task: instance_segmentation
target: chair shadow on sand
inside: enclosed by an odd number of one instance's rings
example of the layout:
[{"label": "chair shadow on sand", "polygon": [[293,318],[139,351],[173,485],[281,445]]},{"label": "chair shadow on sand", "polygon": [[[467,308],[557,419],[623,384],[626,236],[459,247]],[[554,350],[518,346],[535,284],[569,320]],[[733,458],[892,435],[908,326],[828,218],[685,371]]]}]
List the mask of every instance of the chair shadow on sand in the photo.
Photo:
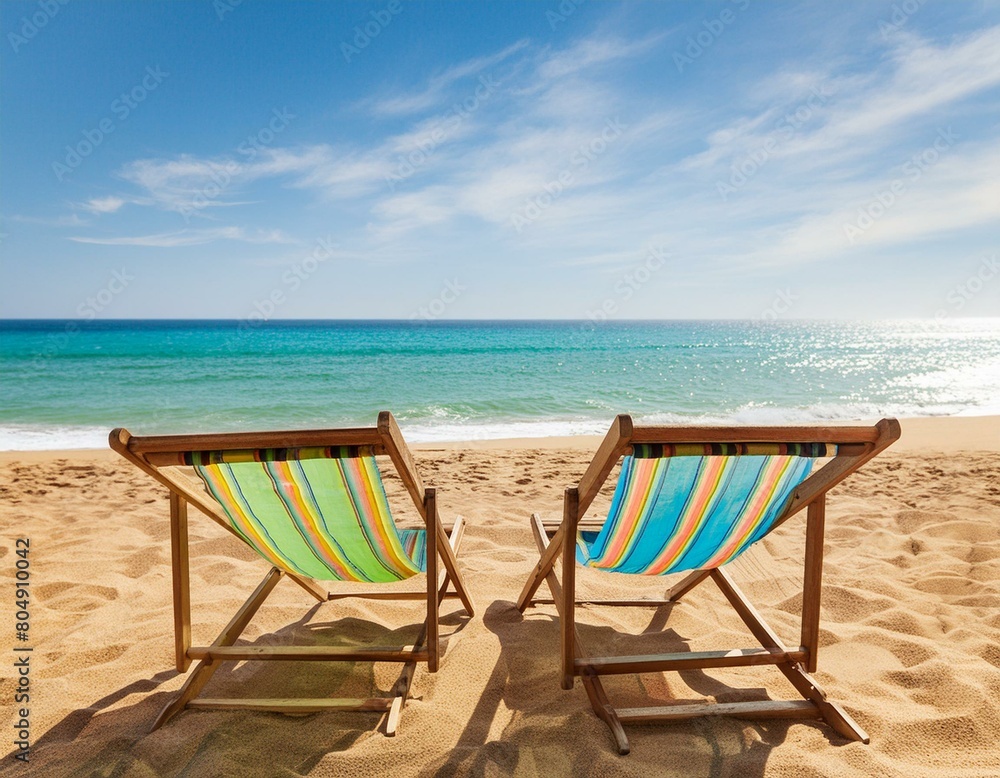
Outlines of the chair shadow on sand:
[{"label": "chair shadow on sand", "polygon": [[[500,638],[501,652],[483,695],[450,756],[426,769],[422,774],[447,777],[528,774],[598,775],[604,768],[640,775],[663,772],[664,742],[674,738],[679,757],[691,766],[691,774],[714,776],[764,776],[770,752],[784,742],[792,724],[818,727],[834,746],[846,743],[820,721],[750,720],[711,717],[675,723],[629,725],[628,732],[633,744],[632,754],[620,757],[607,727],[594,714],[579,681],[572,691],[561,691],[558,678],[558,621],[554,613],[540,620],[537,609],[523,617],[512,601],[493,601],[483,616],[485,626]],[[654,608],[648,625],[639,635],[625,635],[609,627],[579,624],[580,639],[589,646],[613,644],[624,653],[640,642],[639,651],[648,649],[653,639],[665,651],[690,651],[687,641],[671,629],[664,629],[673,604]],[[726,701],[748,697],[765,698],[768,690],[757,687],[733,687],[697,670],[677,673],[694,694]],[[660,675],[644,676],[645,683],[618,681],[608,691],[613,697],[648,704],[651,698],[666,704],[682,701],[673,697]],[[502,704],[513,714],[501,737],[490,740],[490,730]],[[692,737],[709,745],[711,755],[706,759],[704,747],[686,749]],[[775,687],[780,689],[783,680],[776,673]]]},{"label": "chair shadow on sand", "polygon": [[[239,711],[183,711],[155,733],[149,730],[160,711],[177,693],[155,691],[180,676],[173,668],[132,683],[66,716],[32,744],[30,767],[32,774],[49,776],[200,775],[245,775],[306,774],[329,753],[344,751],[369,736],[384,737],[385,713],[327,712],[293,716],[276,713]],[[394,664],[377,678],[373,663],[301,662],[276,661],[251,663],[223,663],[206,688],[224,698],[269,693],[314,697],[327,695],[390,696],[402,666]],[[340,645],[357,644],[400,645],[414,642],[421,629],[420,621],[391,630],[353,615],[332,621],[310,622],[324,604],[316,604],[297,621],[246,644],[253,645],[282,645],[293,644]],[[470,622],[464,612],[442,614],[442,654],[448,644]],[[23,767],[8,756],[0,773],[23,774]],[[136,702],[121,705],[133,695],[140,696]]]}]

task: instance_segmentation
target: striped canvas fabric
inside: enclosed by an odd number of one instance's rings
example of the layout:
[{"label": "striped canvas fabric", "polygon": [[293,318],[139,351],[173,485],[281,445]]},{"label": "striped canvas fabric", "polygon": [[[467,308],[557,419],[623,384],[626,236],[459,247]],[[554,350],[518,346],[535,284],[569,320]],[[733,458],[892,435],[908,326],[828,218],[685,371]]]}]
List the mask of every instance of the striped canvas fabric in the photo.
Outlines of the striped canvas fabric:
[{"label": "striped canvas fabric", "polygon": [[688,456],[651,458],[625,457],[607,521],[599,532],[580,532],[576,555],[581,564],[609,571],[651,575],[718,567],[731,561],[769,531],[795,488],[808,476],[813,460],[798,455],[750,456]]},{"label": "striped canvas fabric", "polygon": [[259,449],[233,449],[213,451],[176,452],[176,464],[188,466],[227,463],[298,460],[320,458],[346,459],[374,455],[371,446],[335,446],[331,447],[294,447]]},{"label": "striped canvas fabric", "polygon": [[211,495],[218,501],[235,531],[266,560],[283,570],[315,579],[366,582],[388,582],[404,580],[426,569],[426,532],[422,530],[398,530],[393,522],[375,458],[368,449],[298,450],[290,457],[284,448],[280,457],[270,458],[267,451],[229,452],[196,452],[186,455],[186,463],[192,465]]},{"label": "striped canvas fabric", "polygon": [[837,456],[838,446],[834,444],[820,443],[683,443],[681,444],[637,444],[633,446],[632,455],[636,458],[655,458],[681,456],[730,456],[745,455],[768,456],[792,456],[812,458],[819,458]]}]

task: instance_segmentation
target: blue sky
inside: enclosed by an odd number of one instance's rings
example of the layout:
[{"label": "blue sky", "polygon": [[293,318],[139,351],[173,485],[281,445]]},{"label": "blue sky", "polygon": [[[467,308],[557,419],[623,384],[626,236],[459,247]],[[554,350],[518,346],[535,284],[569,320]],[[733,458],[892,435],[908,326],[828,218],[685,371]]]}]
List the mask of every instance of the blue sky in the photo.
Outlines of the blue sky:
[{"label": "blue sky", "polygon": [[994,0],[810,3],[727,0],[715,2],[335,3],[200,0],[169,2],[5,1],[0,9],[0,317],[409,318],[764,318],[998,315],[1000,305],[1000,5]]}]

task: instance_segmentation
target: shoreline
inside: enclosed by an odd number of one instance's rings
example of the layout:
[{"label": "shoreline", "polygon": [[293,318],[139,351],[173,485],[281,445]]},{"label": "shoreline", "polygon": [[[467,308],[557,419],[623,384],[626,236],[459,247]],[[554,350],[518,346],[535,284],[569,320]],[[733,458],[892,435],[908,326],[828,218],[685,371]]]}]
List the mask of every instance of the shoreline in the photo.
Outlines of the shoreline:
[{"label": "shoreline", "polygon": [[[1000,452],[1000,415],[987,416],[965,416],[900,418],[902,436],[889,451],[898,453],[922,451],[940,453],[952,453],[968,451]],[[525,437],[409,443],[413,450],[429,452],[440,451],[558,450],[595,451],[603,435],[575,435],[570,436]],[[86,448],[82,449],[68,449],[8,450],[0,451],[0,462],[21,461],[47,461],[55,458],[78,461],[83,460],[118,460],[117,456],[108,448]],[[830,426],[841,426],[852,423],[869,424],[877,420],[847,422],[816,422]]]}]

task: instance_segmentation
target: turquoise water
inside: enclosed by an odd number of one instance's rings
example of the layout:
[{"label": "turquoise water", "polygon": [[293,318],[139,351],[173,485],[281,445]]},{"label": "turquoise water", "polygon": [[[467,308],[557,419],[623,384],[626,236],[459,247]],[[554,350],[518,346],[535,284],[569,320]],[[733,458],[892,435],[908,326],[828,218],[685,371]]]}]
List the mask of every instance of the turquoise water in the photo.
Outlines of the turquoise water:
[{"label": "turquoise water", "polygon": [[610,322],[598,325],[568,322],[272,322],[252,328],[226,321],[0,321],[0,449],[103,447],[110,427],[127,426],[136,434],[372,424],[379,409],[392,409],[410,440],[466,439],[603,432],[615,413],[626,412],[646,421],[790,422],[825,419],[1000,413],[1000,319],[969,319],[946,321],[838,322],[772,321]]}]

